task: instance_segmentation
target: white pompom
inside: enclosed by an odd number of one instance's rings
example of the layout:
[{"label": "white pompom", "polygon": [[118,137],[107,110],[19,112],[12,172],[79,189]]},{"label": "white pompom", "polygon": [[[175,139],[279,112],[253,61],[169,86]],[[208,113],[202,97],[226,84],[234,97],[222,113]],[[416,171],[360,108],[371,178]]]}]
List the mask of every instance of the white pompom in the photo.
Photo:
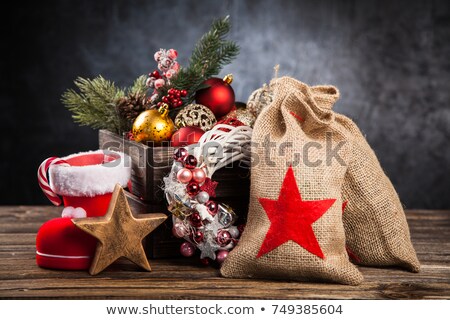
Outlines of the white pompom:
[{"label": "white pompom", "polygon": [[83,208],[80,207],[76,207],[78,208],[75,208],[72,214],[72,218],[85,218],[87,217],[87,213],[86,212]]},{"label": "white pompom", "polygon": [[70,206],[66,207],[65,207],[62,212],[61,216],[64,218],[71,218],[72,216],[73,210],[74,212],[74,207]]}]

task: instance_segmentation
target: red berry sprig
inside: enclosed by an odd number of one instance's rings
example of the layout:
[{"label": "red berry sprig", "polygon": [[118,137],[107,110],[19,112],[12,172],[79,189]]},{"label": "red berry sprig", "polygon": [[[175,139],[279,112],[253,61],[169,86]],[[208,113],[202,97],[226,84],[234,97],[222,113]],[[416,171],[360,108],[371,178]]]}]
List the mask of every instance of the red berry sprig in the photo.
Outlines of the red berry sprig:
[{"label": "red berry sprig", "polygon": [[183,104],[182,98],[186,97],[187,95],[187,91],[185,90],[180,90],[173,88],[172,88],[168,90],[167,95],[166,95],[161,98],[161,102],[158,102],[157,106],[159,107],[162,103],[165,103],[169,105],[169,107],[176,108],[181,107]]}]

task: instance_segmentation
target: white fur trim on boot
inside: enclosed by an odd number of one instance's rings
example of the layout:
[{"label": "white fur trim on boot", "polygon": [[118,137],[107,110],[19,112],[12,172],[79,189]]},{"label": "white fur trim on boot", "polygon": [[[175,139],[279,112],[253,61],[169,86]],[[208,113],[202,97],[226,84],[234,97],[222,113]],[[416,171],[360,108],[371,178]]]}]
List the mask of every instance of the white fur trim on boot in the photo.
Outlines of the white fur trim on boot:
[{"label": "white fur trim on boot", "polygon": [[[124,187],[127,185],[131,175],[131,158],[127,155],[121,152],[105,150],[98,150],[96,151],[83,152],[67,156],[61,159],[69,162],[77,157],[89,155],[103,155],[106,161],[103,163],[81,166],[71,165],[52,165],[49,167],[50,187],[55,193],[64,196],[71,196],[80,197],[84,196],[91,197],[113,192],[115,185],[118,183]],[[115,159],[107,159],[107,157]]]}]

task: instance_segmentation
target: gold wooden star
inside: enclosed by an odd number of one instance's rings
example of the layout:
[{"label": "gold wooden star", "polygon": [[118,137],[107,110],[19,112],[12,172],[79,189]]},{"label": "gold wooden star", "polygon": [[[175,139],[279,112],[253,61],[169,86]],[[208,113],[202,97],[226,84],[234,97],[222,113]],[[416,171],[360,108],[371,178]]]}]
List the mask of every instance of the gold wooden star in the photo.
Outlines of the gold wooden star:
[{"label": "gold wooden star", "polygon": [[146,270],[152,271],[142,245],[142,240],[165,220],[167,216],[161,213],[149,214],[142,214],[134,217],[130,209],[125,193],[121,186],[118,183],[115,187],[107,213],[101,217],[97,217],[77,219],[72,220],[77,227],[90,234],[99,240],[97,245],[96,252],[89,271],[90,275],[96,275],[110,265],[120,257],[125,257]]}]

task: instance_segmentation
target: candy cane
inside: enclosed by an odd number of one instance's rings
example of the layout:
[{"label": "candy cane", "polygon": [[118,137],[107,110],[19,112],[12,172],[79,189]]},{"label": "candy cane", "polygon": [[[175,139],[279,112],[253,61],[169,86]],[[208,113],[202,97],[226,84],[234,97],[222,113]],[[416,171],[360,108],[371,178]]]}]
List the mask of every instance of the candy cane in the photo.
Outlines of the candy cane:
[{"label": "candy cane", "polygon": [[37,176],[39,185],[42,190],[47,197],[55,206],[59,206],[62,202],[60,197],[52,190],[49,184],[47,177],[47,172],[48,168],[52,165],[56,165],[60,164],[69,165],[66,161],[61,159],[57,157],[50,157],[42,162],[38,169]]}]

